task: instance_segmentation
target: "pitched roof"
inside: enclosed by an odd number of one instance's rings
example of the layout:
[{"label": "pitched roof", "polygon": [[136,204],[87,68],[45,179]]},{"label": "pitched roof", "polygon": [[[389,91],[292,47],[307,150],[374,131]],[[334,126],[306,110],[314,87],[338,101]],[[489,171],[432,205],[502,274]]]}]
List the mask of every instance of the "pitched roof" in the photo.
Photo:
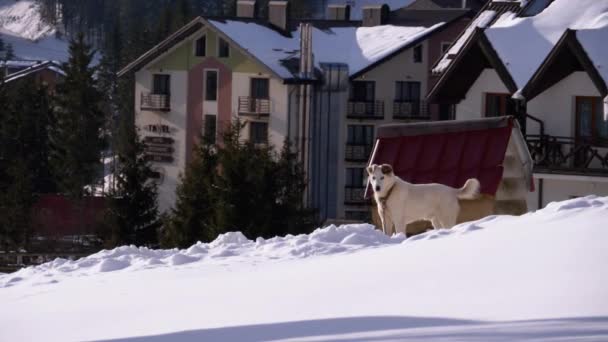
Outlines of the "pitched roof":
[{"label": "pitched roof", "polygon": [[602,66],[608,58],[608,49],[604,43],[608,37],[608,0],[532,0],[527,2],[522,0],[494,0],[486,6],[452,47],[440,60],[432,70],[436,73],[447,72],[449,68],[456,67],[452,61],[466,43],[474,38],[470,35],[475,28],[481,29],[487,40],[516,86],[516,91],[511,90],[518,95],[532,78],[555,48],[558,42],[567,30],[577,30],[577,37],[596,69],[601,70],[604,81],[608,80],[608,72],[604,73]]},{"label": "pitched roof", "polygon": [[46,61],[42,62],[38,62],[38,63],[9,75],[3,79],[3,83],[8,83],[27,76],[46,69],[50,70],[60,75],[65,76],[65,72],[62,69],[61,65],[54,61]]},{"label": "pitched roof", "polygon": [[[313,51],[316,69],[323,63],[346,63],[349,67],[349,74],[352,76],[384,61],[406,48],[418,43],[433,33],[438,32],[450,22],[466,15],[469,11],[457,10],[440,10],[436,11],[413,11],[418,14],[403,12],[393,18],[389,24],[371,27],[362,27],[361,21],[306,20],[313,26]],[[233,43],[239,50],[265,67],[274,75],[287,81],[297,79],[299,73],[293,67],[294,59],[299,60],[300,36],[300,29],[296,22],[291,22],[289,28],[285,31],[276,28],[264,20],[245,18],[204,18],[200,17],[173,34],[120,71],[119,76],[124,75],[128,71],[141,68],[204,26],[216,31],[224,38]]]},{"label": "pitched roof", "polygon": [[461,187],[468,178],[477,178],[481,184],[481,193],[495,195],[503,174],[503,162],[515,122],[512,117],[501,117],[472,120],[445,121],[406,124],[386,125],[378,128],[378,137],[369,164],[378,164],[387,163],[392,165],[396,175],[413,184],[430,183],[438,183],[454,187]]}]

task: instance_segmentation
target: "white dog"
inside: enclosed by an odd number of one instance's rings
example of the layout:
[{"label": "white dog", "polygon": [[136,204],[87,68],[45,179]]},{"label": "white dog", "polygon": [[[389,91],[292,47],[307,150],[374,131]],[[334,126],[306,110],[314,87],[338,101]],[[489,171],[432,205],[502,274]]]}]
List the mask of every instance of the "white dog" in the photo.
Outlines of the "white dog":
[{"label": "white dog", "polygon": [[459,189],[440,184],[411,184],[401,179],[395,175],[391,166],[387,164],[379,165],[373,164],[367,168],[368,179],[374,192],[374,196],[382,223],[382,227],[385,234],[389,234],[389,230],[393,222],[396,231],[406,233],[406,225],[417,220],[429,220],[435,229],[440,228],[450,228],[455,225],[460,209],[458,199],[473,199],[478,196],[480,187],[479,180],[472,178],[467,180],[463,187]]}]

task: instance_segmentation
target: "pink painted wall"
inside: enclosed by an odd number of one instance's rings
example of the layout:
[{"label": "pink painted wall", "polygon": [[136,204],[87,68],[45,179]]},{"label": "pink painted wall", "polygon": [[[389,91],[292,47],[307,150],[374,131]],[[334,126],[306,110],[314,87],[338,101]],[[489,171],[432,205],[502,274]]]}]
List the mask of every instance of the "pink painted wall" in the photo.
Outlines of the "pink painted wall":
[{"label": "pink painted wall", "polygon": [[232,71],[217,59],[212,57],[208,57],[202,62],[194,66],[188,73],[187,119],[186,146],[186,163],[191,160],[193,149],[199,141],[203,126],[204,104],[204,69],[215,69],[219,71],[218,98],[217,97],[218,113],[217,121],[219,137],[218,138],[218,144],[220,141],[222,128],[230,124],[231,120],[232,77]]}]

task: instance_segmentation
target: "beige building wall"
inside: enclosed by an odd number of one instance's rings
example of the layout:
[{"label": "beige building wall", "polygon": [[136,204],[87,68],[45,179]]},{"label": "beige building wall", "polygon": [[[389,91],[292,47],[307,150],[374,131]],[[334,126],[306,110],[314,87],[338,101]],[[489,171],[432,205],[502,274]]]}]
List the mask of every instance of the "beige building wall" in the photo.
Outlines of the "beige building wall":
[{"label": "beige building wall", "polygon": [[485,113],[485,93],[510,93],[494,69],[484,69],[477,79],[469,89],[464,100],[456,105],[456,119],[459,120],[477,119],[483,117]]},{"label": "beige building wall", "polygon": [[[278,150],[282,148],[285,137],[288,135],[288,86],[284,84],[282,80],[277,79],[268,74],[262,73],[255,73],[233,72],[232,87],[232,109],[233,119],[239,117],[238,108],[238,101],[240,96],[250,96],[250,92],[251,78],[269,78],[269,84],[270,110],[270,116],[241,116],[241,120],[246,122],[257,121],[268,123],[269,143]],[[247,125],[244,130],[243,135],[243,139],[249,139],[249,126]]]},{"label": "beige building wall", "polygon": [[[161,212],[170,209],[175,200],[175,192],[179,179],[179,174],[184,170],[186,162],[186,129],[187,75],[186,71],[177,71],[153,69],[144,69],[135,73],[135,125],[140,128],[140,137],[160,135],[156,133],[152,133],[146,130],[147,125],[166,125],[170,127],[170,133],[162,135],[173,138],[174,142],[173,146],[175,150],[173,154],[174,159],[173,163],[154,163],[154,169],[160,172],[164,176],[158,188],[159,194],[159,208]],[[170,111],[166,112],[146,110],[142,110],[140,104],[141,95],[151,92],[154,73],[168,74],[171,78],[170,84],[171,90]]]},{"label": "beige building wall", "polygon": [[414,47],[409,48],[354,79],[354,81],[375,81],[375,101],[384,101],[384,119],[352,119],[347,117],[347,112],[342,113],[345,122],[340,133],[342,141],[340,152],[341,157],[338,163],[339,170],[337,182],[338,190],[338,213],[341,218],[346,218],[346,211],[369,212],[370,208],[364,205],[355,205],[345,204],[345,177],[347,168],[364,168],[367,163],[345,161],[345,147],[347,143],[348,125],[374,125],[374,138],[378,126],[390,123],[404,123],[409,121],[402,119],[393,119],[393,103],[395,99],[396,81],[420,82],[421,100],[425,97],[428,91],[428,71],[430,67],[428,41],[421,42],[423,54],[421,63],[414,63]]}]

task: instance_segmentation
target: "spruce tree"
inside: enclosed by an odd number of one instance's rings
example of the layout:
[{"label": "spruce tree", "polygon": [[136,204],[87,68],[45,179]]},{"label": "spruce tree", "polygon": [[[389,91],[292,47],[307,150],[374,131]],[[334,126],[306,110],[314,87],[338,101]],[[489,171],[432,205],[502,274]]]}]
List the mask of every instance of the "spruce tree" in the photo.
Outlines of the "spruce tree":
[{"label": "spruce tree", "polygon": [[107,212],[107,217],[111,230],[111,234],[108,245],[114,246],[125,244],[131,244],[149,246],[155,246],[157,242],[157,230],[159,226],[157,203],[157,187],[153,180],[153,173],[150,163],[146,158],[143,144],[140,140],[130,116],[125,116],[122,121],[119,134],[121,142],[116,152],[117,156],[117,163],[113,174],[115,179],[115,188],[109,192],[109,208]]},{"label": "spruce tree", "polygon": [[55,120],[50,133],[52,146],[51,165],[60,191],[73,198],[79,199],[91,193],[91,187],[95,185],[99,178],[102,169],[101,158],[101,153],[104,146],[104,114],[101,107],[102,95],[96,87],[93,76],[95,72],[94,68],[90,66],[94,53],[89,45],[85,43],[83,34],[79,34],[77,38],[71,41],[69,49],[70,53],[69,61],[62,66],[66,75],[64,80],[57,88],[56,101],[57,106]]},{"label": "spruce tree", "polygon": [[177,188],[175,205],[164,222],[161,235],[161,241],[164,247],[187,247],[198,241],[211,241],[219,232],[215,230],[212,224],[215,206],[216,173],[218,168],[215,148],[208,140],[204,139],[195,149],[193,159],[186,168],[185,172],[180,177],[180,183]]}]

